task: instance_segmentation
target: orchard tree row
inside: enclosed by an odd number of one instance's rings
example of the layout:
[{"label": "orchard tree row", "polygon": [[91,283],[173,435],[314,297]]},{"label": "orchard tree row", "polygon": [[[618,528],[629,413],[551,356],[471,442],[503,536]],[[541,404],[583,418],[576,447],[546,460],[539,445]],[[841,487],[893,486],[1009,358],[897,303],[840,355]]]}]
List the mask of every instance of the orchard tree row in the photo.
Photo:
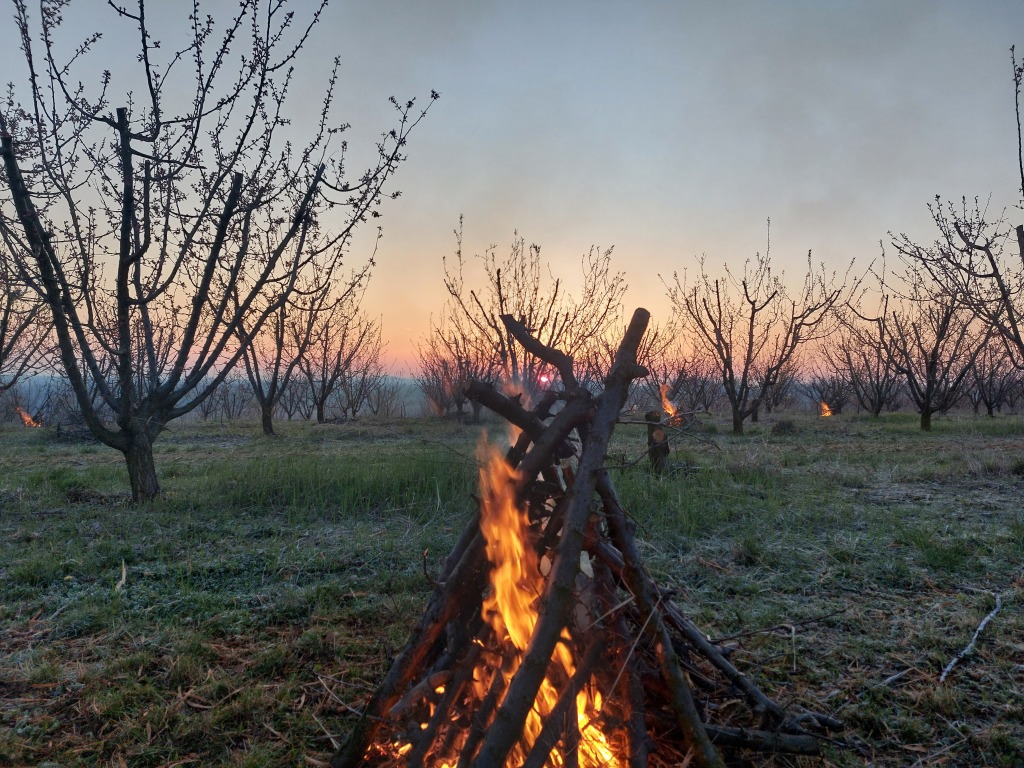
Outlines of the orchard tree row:
[{"label": "orchard tree row", "polygon": [[[426,107],[392,98],[395,120],[369,148],[349,148],[349,125],[335,116],[338,61],[325,75],[319,112],[291,122],[296,66],[327,2],[296,12],[283,0],[242,0],[217,21],[195,5],[175,22],[161,18],[158,40],[144,2],[107,4],[101,32],[82,34],[64,23],[68,0],[44,0],[36,6],[14,0],[14,25],[21,38],[21,61],[0,103],[0,386],[8,389],[40,366],[57,366],[81,421],[98,440],[124,454],[134,501],[152,499],[159,491],[152,445],[170,421],[220,405],[227,413],[239,406],[238,386],[223,386],[244,375],[266,431],[281,410],[326,417],[331,406],[351,414],[371,401],[373,382],[382,382],[380,323],[361,312],[361,299],[374,259],[354,268],[345,263],[358,227],[379,215],[412,133],[438,95],[431,91]],[[834,363],[822,376],[845,370],[851,390],[885,403],[869,390],[894,372],[927,428],[932,414],[952,406],[985,371],[1023,365],[1024,229],[988,219],[977,206],[936,201],[931,210],[939,235],[930,246],[891,236],[898,269],[832,272],[808,258],[806,274],[793,283],[772,269],[770,250],[718,273],[701,260],[694,269],[663,278],[675,315],[648,335],[642,355],[653,375],[647,387],[679,392],[706,367],[715,373],[708,390],[728,402],[734,431],[776,405],[787,381],[817,369],[812,350]],[[548,387],[554,374],[507,334],[501,315],[513,315],[545,346],[571,351],[578,381],[597,388],[621,329],[625,274],[612,268],[611,251],[592,249],[582,258],[582,286],[573,293],[551,276],[538,248],[517,235],[507,258],[491,248],[482,256],[485,278],[479,286],[465,279],[460,226],[455,257],[442,265],[448,303],[421,342],[418,381],[439,411],[460,407],[463,386],[476,379],[528,393]],[[97,62],[125,53],[125,40],[135,40],[126,66],[101,70]],[[1012,56],[1018,125],[1022,66]],[[1017,146],[1024,196],[1024,164]]]}]

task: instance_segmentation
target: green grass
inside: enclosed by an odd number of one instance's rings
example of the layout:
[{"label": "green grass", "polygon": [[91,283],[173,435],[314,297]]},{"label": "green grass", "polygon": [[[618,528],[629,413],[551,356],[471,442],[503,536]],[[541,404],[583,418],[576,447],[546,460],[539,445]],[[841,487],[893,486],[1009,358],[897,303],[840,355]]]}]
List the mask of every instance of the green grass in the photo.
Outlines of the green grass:
[{"label": "green grass", "polygon": [[[473,452],[480,430],[443,421],[368,421],[341,425],[282,424],[279,438],[266,438],[251,424],[178,425],[160,438],[155,452],[163,495],[148,506],[130,506],[121,456],[91,442],[71,442],[49,430],[0,429],[0,765],[274,766],[324,763],[420,614],[432,587],[423,572],[435,573],[471,514],[476,480]],[[662,477],[631,461],[644,452],[645,430],[620,426],[607,462],[625,507],[636,521],[645,564],[712,638],[740,635],[733,656],[775,699],[839,715],[849,724],[843,738],[861,751],[832,747],[821,761],[766,760],[765,764],[788,765],[1020,765],[1024,748],[1024,611],[1020,611],[1024,582],[1024,419],[940,418],[926,435],[909,415],[812,417],[780,413],[793,427],[774,431],[770,418],[739,439],[713,419],[674,445],[675,473]],[[1005,605],[971,654],[940,687],[937,676],[994,604],[987,592],[1000,592]]]}]

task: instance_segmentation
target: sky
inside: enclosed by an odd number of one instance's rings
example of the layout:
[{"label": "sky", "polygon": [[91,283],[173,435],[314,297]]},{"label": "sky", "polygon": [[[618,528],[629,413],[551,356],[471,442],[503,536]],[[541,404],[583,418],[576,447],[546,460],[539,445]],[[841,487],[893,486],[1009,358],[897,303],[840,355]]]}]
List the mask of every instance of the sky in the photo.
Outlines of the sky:
[{"label": "sky", "polygon": [[[936,196],[991,198],[990,210],[1024,221],[1019,202],[1010,46],[1024,54],[1024,4],[1017,0],[745,1],[607,2],[603,0],[435,1],[366,0],[331,4],[305,52],[293,114],[316,108],[332,58],[342,59],[337,115],[353,125],[348,139],[354,146],[371,141],[393,121],[388,96],[426,101],[432,88],[442,95],[413,135],[394,185],[403,195],[382,207],[383,238],[363,308],[382,319],[388,359],[399,374],[414,364],[414,348],[445,303],[440,260],[455,249],[454,230],[464,215],[463,252],[471,256],[494,244],[504,254],[517,233],[539,245],[554,274],[572,283],[590,246],[614,247],[613,266],[627,274],[626,318],[635,306],[646,306],[660,323],[672,312],[661,280],[694,266],[703,254],[711,271],[726,263],[736,268],[766,246],[766,221],[771,220],[771,262],[799,285],[809,250],[829,268],[843,272],[852,259],[861,271],[878,259],[889,232],[904,232],[925,243],[935,237],[926,205]],[[368,256],[372,241],[368,228],[349,256],[354,267]],[[15,54],[6,31],[0,40],[0,61]],[[212,11],[233,6],[226,0],[215,0]],[[292,1],[300,13],[312,3]]]}]

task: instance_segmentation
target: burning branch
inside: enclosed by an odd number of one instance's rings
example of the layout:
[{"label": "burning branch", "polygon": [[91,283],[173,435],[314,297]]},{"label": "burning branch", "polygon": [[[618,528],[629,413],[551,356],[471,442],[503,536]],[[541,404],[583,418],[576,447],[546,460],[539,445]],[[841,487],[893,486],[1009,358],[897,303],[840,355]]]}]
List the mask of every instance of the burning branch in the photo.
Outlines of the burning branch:
[{"label": "burning branch", "polygon": [[25,428],[41,428],[43,425],[39,419],[33,417],[19,406],[15,405],[15,410],[21,419]]}]

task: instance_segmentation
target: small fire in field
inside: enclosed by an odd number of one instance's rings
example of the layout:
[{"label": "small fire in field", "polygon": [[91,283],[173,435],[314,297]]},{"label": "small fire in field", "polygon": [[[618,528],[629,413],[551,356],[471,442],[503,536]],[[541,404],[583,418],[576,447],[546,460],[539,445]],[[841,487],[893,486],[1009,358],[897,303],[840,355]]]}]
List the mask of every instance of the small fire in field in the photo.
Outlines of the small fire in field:
[{"label": "small fire in field", "polygon": [[670,418],[676,415],[676,409],[668,398],[669,384],[662,384],[660,390],[661,394],[662,408],[668,416]]},{"label": "small fire in field", "polygon": [[825,401],[820,401],[820,415],[823,417],[829,417],[833,416],[833,411]]},{"label": "small fire in field", "polygon": [[41,422],[36,420],[19,406],[15,405],[15,410],[22,420],[25,427],[30,428],[39,428],[43,426]]}]

